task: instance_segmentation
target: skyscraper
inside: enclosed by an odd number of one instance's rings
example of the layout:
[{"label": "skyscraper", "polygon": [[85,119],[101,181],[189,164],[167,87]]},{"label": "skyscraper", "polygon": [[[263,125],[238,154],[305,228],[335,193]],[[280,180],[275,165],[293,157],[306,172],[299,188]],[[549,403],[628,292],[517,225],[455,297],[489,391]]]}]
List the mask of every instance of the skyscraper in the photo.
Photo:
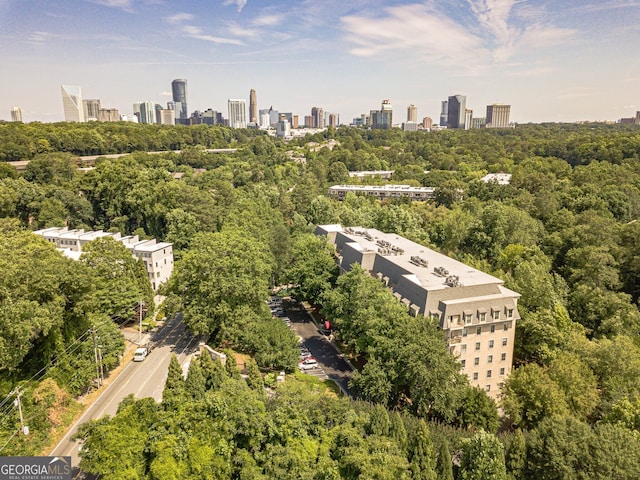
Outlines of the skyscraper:
[{"label": "skyscraper", "polygon": [[407,122],[417,122],[417,108],[414,104],[410,104],[407,109]]},{"label": "skyscraper", "polygon": [[243,99],[229,99],[228,104],[229,126],[232,128],[246,128],[247,124],[246,119],[246,101]]},{"label": "skyscraper", "polygon": [[325,126],[324,110],[320,107],[314,107],[311,109],[312,125],[310,125],[314,128],[324,128]]},{"label": "skyscraper", "polygon": [[64,114],[66,122],[84,122],[84,105],[83,107],[81,88],[78,86],[74,86],[62,85],[61,88],[62,97]]},{"label": "skyscraper", "polygon": [[101,108],[101,101],[98,99],[92,99],[88,100],[83,100],[83,109],[85,121],[91,121],[89,120],[96,121],[98,118],[98,113]]},{"label": "skyscraper", "polygon": [[134,114],[138,119],[138,123],[151,124],[155,123],[156,116],[155,111],[155,107],[154,103],[150,101],[144,102],[138,102],[133,104],[133,108]]},{"label": "skyscraper", "polygon": [[23,122],[22,111],[20,107],[17,107],[13,106],[15,107],[11,107],[11,118],[12,122]]},{"label": "skyscraper", "polygon": [[447,126],[448,128],[455,129],[465,129],[466,111],[466,97],[462,95],[456,95],[448,97]]},{"label": "skyscraper", "polygon": [[250,109],[249,115],[249,119],[250,123],[254,124],[258,124],[259,119],[258,116],[258,112],[257,97],[255,89],[251,89],[250,92],[249,111]]},{"label": "skyscraper", "polygon": [[390,129],[392,126],[392,106],[389,100],[387,99],[382,101],[381,110],[377,111],[370,111],[370,121],[372,128],[377,129]]},{"label": "skyscraper", "polygon": [[448,101],[446,100],[441,102],[441,109],[439,125],[443,127],[447,126],[448,122]]},{"label": "skyscraper", "polygon": [[486,128],[509,128],[510,105],[500,104],[493,104],[487,106],[486,113]]},{"label": "skyscraper", "polygon": [[172,81],[172,95],[173,101],[177,103],[180,102],[180,110],[176,109],[176,123],[187,123],[188,118],[187,101],[187,79],[176,79]]}]

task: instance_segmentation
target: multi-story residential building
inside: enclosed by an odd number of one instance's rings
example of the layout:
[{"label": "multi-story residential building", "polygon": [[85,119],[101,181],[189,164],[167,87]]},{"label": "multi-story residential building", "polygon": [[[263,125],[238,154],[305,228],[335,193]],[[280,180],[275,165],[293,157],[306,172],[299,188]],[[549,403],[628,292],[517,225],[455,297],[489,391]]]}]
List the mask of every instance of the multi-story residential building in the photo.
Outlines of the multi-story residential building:
[{"label": "multi-story residential building", "polygon": [[329,187],[328,192],[329,196],[342,201],[349,192],[353,192],[357,194],[372,196],[381,200],[405,197],[415,201],[424,201],[434,198],[435,189],[431,187],[415,187],[407,185],[394,185],[386,184],[382,186],[372,185],[336,185]]},{"label": "multi-story residential building", "polygon": [[172,99],[174,103],[176,123],[182,123],[186,124],[188,119],[187,98],[187,79],[176,79],[172,81]]},{"label": "multi-story residential building", "polygon": [[93,240],[108,236],[124,244],[131,252],[133,256],[142,260],[148,275],[149,280],[154,290],[167,281],[173,272],[173,252],[171,243],[159,242],[154,239],[146,240],[140,240],[137,235],[124,237],[119,233],[115,233],[100,231],[92,231],[86,232],[82,229],[70,230],[66,227],[60,228],[54,227],[33,232],[43,237],[48,241],[55,244],[58,249],[62,250],[64,255],[75,260],[79,259],[85,244]]},{"label": "multi-story residential building", "polygon": [[502,280],[492,276],[398,235],[385,233],[375,229],[353,228],[343,228],[339,225],[323,225],[316,228],[316,234],[326,236],[329,243],[335,245],[338,264],[342,273],[349,271],[356,263],[386,285],[398,300],[405,305],[410,314],[434,319],[445,334],[451,353],[457,357],[465,374],[469,377],[471,384],[483,388],[491,398],[497,398],[503,383],[510,373],[513,359],[515,324],[519,317],[517,306],[519,294],[506,288]]},{"label": "multi-story residential building", "polygon": [[82,98],[81,87],[77,86],[62,85],[61,90],[64,113],[65,121],[68,122],[85,122],[84,114],[84,110]]},{"label": "multi-story residential building", "polygon": [[431,130],[432,128],[433,122],[431,118],[432,117],[424,117],[422,123],[422,128],[426,130]]},{"label": "multi-story residential building", "polygon": [[246,103],[244,99],[228,99],[228,110],[229,126],[232,128],[246,128],[247,124],[246,119]]},{"label": "multi-story residential building", "polygon": [[22,111],[20,107],[13,106],[10,111],[11,115],[11,121],[14,122],[23,122]]},{"label": "multi-story residential building", "polygon": [[509,123],[510,109],[510,105],[500,104],[493,104],[487,106],[486,113],[486,128],[507,128],[511,125]]},{"label": "multi-story residential building", "polygon": [[454,129],[465,129],[466,113],[466,97],[462,95],[456,95],[448,97],[447,105],[448,109],[447,114],[447,128]]}]

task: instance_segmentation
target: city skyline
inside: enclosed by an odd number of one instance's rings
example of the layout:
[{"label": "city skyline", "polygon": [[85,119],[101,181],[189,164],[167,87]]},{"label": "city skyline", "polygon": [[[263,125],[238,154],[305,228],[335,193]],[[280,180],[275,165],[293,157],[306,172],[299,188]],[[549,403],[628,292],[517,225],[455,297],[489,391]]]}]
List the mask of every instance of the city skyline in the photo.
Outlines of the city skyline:
[{"label": "city skyline", "polygon": [[79,85],[85,98],[100,99],[104,107],[132,113],[132,104],[144,98],[163,105],[172,99],[171,80],[183,78],[189,80],[188,113],[209,108],[224,112],[228,98],[243,98],[249,103],[249,89],[256,89],[259,109],[269,107],[304,115],[315,105],[339,114],[343,123],[378,107],[381,99],[389,98],[398,113],[415,104],[418,117],[438,119],[442,100],[458,92],[467,97],[467,107],[481,113],[488,104],[501,103],[512,105],[511,120],[518,123],[552,121],[615,120],[633,115],[640,103],[635,94],[640,68],[634,48],[640,41],[640,2],[633,0],[569,2],[498,0],[459,0],[412,2],[394,0],[341,2],[222,0],[214,2],[143,0],[36,0],[27,5],[16,0],[0,0],[1,54],[6,69],[0,101],[0,120],[10,120],[10,107],[20,106],[24,121],[63,121],[64,113],[60,100],[60,85]]}]

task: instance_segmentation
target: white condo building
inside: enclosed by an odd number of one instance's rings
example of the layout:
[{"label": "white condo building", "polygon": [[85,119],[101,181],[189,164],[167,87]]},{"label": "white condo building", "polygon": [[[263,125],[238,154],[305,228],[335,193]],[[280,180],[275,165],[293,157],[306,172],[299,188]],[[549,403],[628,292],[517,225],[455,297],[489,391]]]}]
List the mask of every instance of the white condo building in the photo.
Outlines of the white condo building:
[{"label": "white condo building", "polygon": [[229,126],[232,128],[246,128],[247,124],[246,117],[246,101],[243,99],[229,99],[228,104]]},{"label": "white condo building", "polygon": [[316,228],[316,234],[326,236],[329,243],[334,245],[341,273],[348,272],[355,262],[386,285],[398,300],[405,305],[410,315],[434,318],[445,333],[451,353],[456,356],[472,385],[482,388],[494,399],[498,398],[502,384],[510,373],[512,368],[516,320],[520,318],[517,308],[519,294],[504,287],[504,281],[398,235],[360,227],[344,228],[339,225],[321,225]]},{"label": "white condo building", "polygon": [[158,242],[154,239],[140,241],[137,235],[129,236],[121,236],[121,234],[101,231],[92,231],[86,232],[82,229],[70,230],[66,227],[60,228],[54,227],[36,231],[34,233],[43,237],[48,241],[55,244],[58,249],[67,257],[78,260],[86,243],[101,237],[110,237],[124,244],[131,252],[134,257],[142,259],[153,289],[157,290],[159,286],[167,281],[173,272],[173,252],[171,243]]}]

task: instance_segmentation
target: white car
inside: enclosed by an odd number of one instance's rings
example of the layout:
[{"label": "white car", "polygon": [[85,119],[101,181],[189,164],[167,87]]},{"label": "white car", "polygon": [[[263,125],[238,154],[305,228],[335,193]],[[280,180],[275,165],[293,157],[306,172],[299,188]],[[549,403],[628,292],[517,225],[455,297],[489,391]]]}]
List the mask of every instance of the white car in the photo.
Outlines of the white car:
[{"label": "white car", "polygon": [[133,360],[135,362],[139,362],[143,361],[146,357],[148,355],[149,351],[148,349],[144,347],[140,347],[135,350]]},{"label": "white car", "polygon": [[312,357],[308,357],[300,361],[298,366],[300,370],[304,371],[319,368],[319,364],[318,364],[317,360]]}]

